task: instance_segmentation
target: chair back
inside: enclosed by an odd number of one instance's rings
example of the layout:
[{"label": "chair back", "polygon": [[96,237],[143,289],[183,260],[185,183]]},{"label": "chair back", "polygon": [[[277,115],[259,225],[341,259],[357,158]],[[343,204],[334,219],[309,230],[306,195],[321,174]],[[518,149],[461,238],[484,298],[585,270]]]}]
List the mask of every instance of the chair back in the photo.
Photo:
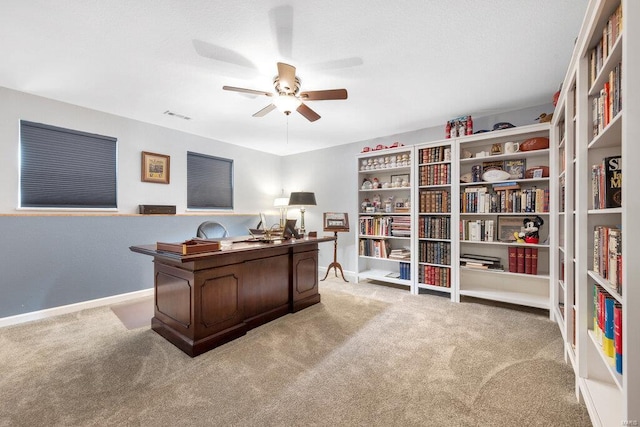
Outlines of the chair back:
[{"label": "chair back", "polygon": [[227,229],[221,224],[217,222],[213,221],[206,221],[199,225],[197,232],[197,237],[207,239],[227,237],[228,233]]}]

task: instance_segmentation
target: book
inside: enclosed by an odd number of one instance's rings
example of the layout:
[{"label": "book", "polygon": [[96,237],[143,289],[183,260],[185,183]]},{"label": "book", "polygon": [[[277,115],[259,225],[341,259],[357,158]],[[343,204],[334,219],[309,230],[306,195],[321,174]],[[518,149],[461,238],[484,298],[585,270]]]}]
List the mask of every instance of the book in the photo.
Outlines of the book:
[{"label": "book", "polygon": [[607,276],[606,277],[611,284],[619,291],[619,278],[621,277],[621,273],[618,269],[618,258],[622,256],[621,252],[622,244],[622,237],[621,230],[616,228],[609,229],[608,258]]},{"label": "book", "polygon": [[532,274],[532,248],[530,247],[525,247],[525,274]]},{"label": "book", "polygon": [[604,200],[605,204],[604,207],[609,208],[622,207],[622,173],[621,156],[611,156],[613,157],[608,157],[603,160],[604,172],[605,175],[604,180]]},{"label": "book", "polygon": [[622,363],[623,359],[622,334],[622,305],[619,303],[614,303],[614,344],[615,358],[616,370],[619,374],[623,374]]},{"label": "book", "polygon": [[517,247],[511,245],[508,249],[509,261],[508,263],[509,267],[508,271],[513,273],[517,273]]},{"label": "book", "polygon": [[538,248],[533,247],[532,249],[531,247],[531,274],[533,275],[537,275],[538,255]]},{"label": "book", "polygon": [[615,302],[614,298],[608,295],[604,295],[604,325],[603,348],[604,353],[609,357],[613,358],[615,356],[614,345],[614,306]]},{"label": "book", "polygon": [[517,273],[525,273],[525,248],[523,247],[517,247]]}]

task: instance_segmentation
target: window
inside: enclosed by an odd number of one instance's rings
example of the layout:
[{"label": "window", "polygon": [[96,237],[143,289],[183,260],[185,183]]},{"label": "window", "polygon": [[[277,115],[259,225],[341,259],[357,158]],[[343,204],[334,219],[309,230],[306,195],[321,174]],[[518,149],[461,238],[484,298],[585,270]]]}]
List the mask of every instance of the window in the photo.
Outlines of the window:
[{"label": "window", "polygon": [[116,138],[93,134],[25,121],[20,121],[20,206],[35,208],[117,208],[117,149]]},{"label": "window", "polygon": [[233,209],[233,160],[226,159],[192,152],[187,152],[187,208],[194,209]]}]

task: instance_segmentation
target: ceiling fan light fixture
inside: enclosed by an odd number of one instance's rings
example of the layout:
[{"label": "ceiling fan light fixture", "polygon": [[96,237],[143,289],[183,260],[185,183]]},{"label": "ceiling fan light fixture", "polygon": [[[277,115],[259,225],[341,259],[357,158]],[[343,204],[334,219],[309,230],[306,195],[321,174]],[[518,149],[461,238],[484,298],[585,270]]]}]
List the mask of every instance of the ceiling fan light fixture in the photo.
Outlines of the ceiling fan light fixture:
[{"label": "ceiling fan light fixture", "polygon": [[282,112],[288,115],[293,111],[294,111],[301,105],[302,101],[293,95],[281,93],[273,100],[273,104],[275,104],[277,109]]}]

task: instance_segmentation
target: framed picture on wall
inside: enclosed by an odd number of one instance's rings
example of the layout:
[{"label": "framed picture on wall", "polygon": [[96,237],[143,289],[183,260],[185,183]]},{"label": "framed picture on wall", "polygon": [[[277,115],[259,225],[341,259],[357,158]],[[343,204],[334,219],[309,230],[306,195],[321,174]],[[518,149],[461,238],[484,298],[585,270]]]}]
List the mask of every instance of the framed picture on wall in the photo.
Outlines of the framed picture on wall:
[{"label": "framed picture on wall", "polygon": [[170,180],[170,156],[143,151],[142,153],[141,176],[141,181],[146,182],[169,184]]}]

